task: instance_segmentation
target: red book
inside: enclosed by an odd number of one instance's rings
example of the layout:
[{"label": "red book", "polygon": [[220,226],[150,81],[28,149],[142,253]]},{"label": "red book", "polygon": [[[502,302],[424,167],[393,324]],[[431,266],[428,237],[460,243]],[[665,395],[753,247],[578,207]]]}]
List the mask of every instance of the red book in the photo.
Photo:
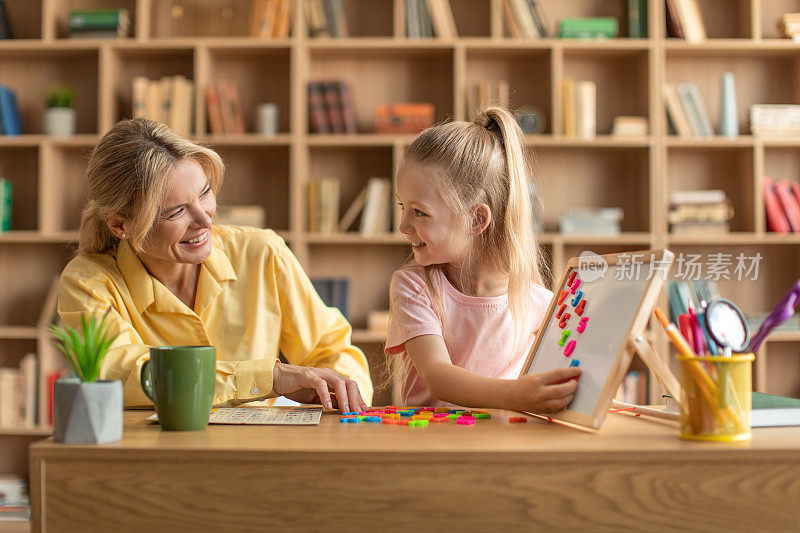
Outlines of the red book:
[{"label": "red book", "polygon": [[223,134],[225,130],[224,129],[221,106],[220,97],[215,84],[211,83],[206,87],[206,97],[208,112],[208,128],[210,133],[216,135]]},{"label": "red book", "polygon": [[47,375],[47,383],[49,399],[49,424],[53,426],[54,420],[54,387],[55,383],[61,376],[61,371],[54,371]]},{"label": "red book", "polygon": [[791,185],[787,179],[782,179],[774,185],[775,192],[778,199],[782,206],[787,218],[792,232],[796,233],[800,231],[800,205],[791,189]]},{"label": "red book", "polygon": [[799,206],[800,204],[800,183],[792,181],[790,183],[790,188],[795,199],[798,203]]},{"label": "red book", "polygon": [[322,84],[318,82],[308,82],[308,99],[310,126],[311,131],[315,133],[331,133],[331,129],[326,110],[322,87]]},{"label": "red book", "polygon": [[767,230],[778,233],[789,233],[791,229],[786,216],[774,190],[773,182],[770,177],[764,175],[763,182],[763,191],[767,222]]},{"label": "red book", "polygon": [[332,133],[345,133],[344,117],[342,111],[342,105],[339,96],[338,85],[338,81],[330,81],[322,83],[325,106]]},{"label": "red book", "polygon": [[357,132],[354,104],[352,94],[349,84],[345,81],[339,80],[336,84],[341,112],[345,133],[352,134],[358,133]]}]

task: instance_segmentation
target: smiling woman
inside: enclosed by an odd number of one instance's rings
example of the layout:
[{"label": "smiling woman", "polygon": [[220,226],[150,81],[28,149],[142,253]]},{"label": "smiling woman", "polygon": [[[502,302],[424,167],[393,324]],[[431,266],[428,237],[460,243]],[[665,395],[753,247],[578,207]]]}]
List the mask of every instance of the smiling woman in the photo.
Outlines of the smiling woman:
[{"label": "smiling woman", "polygon": [[[119,335],[105,359],[100,378],[123,380],[125,406],[151,406],[140,387],[139,373],[151,346],[212,345],[218,349],[214,405],[230,405],[282,395],[298,400],[348,410],[362,410],[372,397],[372,386],[364,353],[350,344],[351,327],[337,309],[325,307],[298,262],[281,238],[270,230],[213,224],[217,195],[224,172],[223,162],[214,151],[184,139],[162,124],[143,118],[122,121],[105,134],[93,151],[88,164],[89,200],[82,214],[78,255],[66,266],[60,280],[58,312],[64,321],[75,327],[84,315],[108,312],[109,330]],[[278,363],[278,353],[283,354],[290,364]]]}]

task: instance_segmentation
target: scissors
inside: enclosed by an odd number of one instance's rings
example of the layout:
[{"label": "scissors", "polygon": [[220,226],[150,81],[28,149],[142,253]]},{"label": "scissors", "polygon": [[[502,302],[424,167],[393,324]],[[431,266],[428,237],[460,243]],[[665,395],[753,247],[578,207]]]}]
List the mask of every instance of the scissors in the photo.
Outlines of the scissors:
[{"label": "scissors", "polygon": [[795,308],[800,298],[800,279],[795,284],[784,296],[763,322],[758,330],[751,340],[747,348],[747,351],[754,353],[759,349],[761,345],[772,330],[793,316],[795,312]]},{"label": "scissors", "polygon": [[704,310],[703,317],[705,328],[712,340],[725,351],[725,355],[729,355],[731,351],[736,352],[742,352],[747,351],[750,337],[750,329],[747,321],[741,310],[732,302],[724,298],[715,299],[709,303],[704,300],[698,295],[701,306]]}]

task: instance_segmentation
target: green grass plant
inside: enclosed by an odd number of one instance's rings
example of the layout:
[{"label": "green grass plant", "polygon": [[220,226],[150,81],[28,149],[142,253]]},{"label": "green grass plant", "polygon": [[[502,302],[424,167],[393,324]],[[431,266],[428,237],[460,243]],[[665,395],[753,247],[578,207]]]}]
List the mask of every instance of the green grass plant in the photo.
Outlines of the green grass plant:
[{"label": "green grass plant", "polygon": [[52,325],[48,328],[58,341],[56,345],[65,357],[78,378],[84,382],[95,382],[99,375],[102,362],[112,343],[119,334],[111,335],[108,331],[106,321],[107,313],[101,317],[83,315],[81,319],[80,333],[68,325],[61,327]]}]

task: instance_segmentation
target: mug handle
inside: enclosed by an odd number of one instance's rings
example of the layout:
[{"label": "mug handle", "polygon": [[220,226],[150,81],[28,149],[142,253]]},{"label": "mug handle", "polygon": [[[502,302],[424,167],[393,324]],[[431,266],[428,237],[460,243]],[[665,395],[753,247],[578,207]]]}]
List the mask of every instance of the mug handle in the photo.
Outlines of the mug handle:
[{"label": "mug handle", "polygon": [[151,360],[147,359],[143,364],[141,368],[140,377],[140,384],[143,391],[146,395],[153,403],[155,405],[156,401],[154,397],[150,365]]}]

